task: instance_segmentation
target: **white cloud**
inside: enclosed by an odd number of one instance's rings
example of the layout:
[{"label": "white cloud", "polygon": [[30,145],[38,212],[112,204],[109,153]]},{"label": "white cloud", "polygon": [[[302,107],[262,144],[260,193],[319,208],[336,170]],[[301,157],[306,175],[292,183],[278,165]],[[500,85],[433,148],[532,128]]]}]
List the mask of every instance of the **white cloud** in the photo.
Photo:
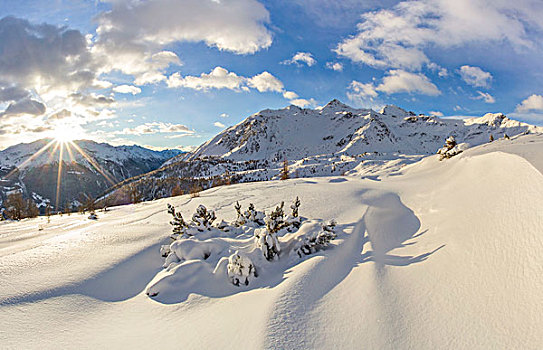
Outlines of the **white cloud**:
[{"label": "white cloud", "polygon": [[283,97],[286,99],[290,100],[297,99],[299,96],[295,92],[291,91],[286,91],[284,92],[283,93]]},{"label": "white cloud", "polygon": [[349,87],[350,91],[346,92],[349,99],[353,100],[357,97],[370,98],[374,98],[378,96],[378,92],[377,92],[373,83],[363,83],[356,81],[352,81]]},{"label": "white cloud", "polygon": [[173,88],[178,87],[182,87],[206,91],[212,89],[227,89],[239,91],[242,87],[247,79],[234,73],[229,71],[222,67],[215,67],[209,74],[203,73],[199,76],[187,76],[183,77],[177,72],[170,76],[167,81],[167,86]]},{"label": "white cloud", "polygon": [[225,128],[226,126],[222,123],[218,121],[213,124],[213,125],[219,128]]},{"label": "white cloud", "polygon": [[335,71],[342,71],[344,67],[342,66],[344,65],[338,62],[327,62],[326,64],[326,68],[331,69]]},{"label": "white cloud", "polygon": [[543,96],[541,95],[532,94],[531,96],[530,96],[524,100],[518,105],[517,106],[515,111],[518,113],[523,113],[532,112],[536,111],[543,112]]},{"label": "white cloud", "polygon": [[138,87],[130,85],[120,85],[113,88],[114,93],[115,92],[125,94],[130,94],[135,95],[141,93],[141,89]]},{"label": "white cloud", "polygon": [[482,70],[482,68],[466,65],[460,67],[459,73],[462,78],[466,83],[475,87],[488,87],[493,77],[490,73]]},{"label": "white cloud", "polygon": [[142,135],[146,134],[167,133],[176,133],[186,135],[191,135],[195,133],[194,131],[189,129],[187,126],[180,124],[176,124],[160,122],[148,122],[150,123],[145,123],[132,128],[125,128],[121,131],[115,133],[117,134],[126,135]]},{"label": "white cloud", "polygon": [[491,104],[496,102],[494,97],[488,93],[483,92],[481,91],[477,91],[478,95],[475,99],[479,99],[484,100],[485,103],[487,103]]},{"label": "white cloud", "polygon": [[429,114],[433,116],[439,117],[443,117],[445,115],[442,112],[438,111],[430,111]]},{"label": "white cloud", "polygon": [[309,106],[314,106],[316,105],[316,101],[313,99],[304,99],[298,98],[300,99],[294,99],[290,101],[291,104],[302,108]]},{"label": "white cloud", "polygon": [[226,113],[223,113],[219,115],[221,116],[219,117],[223,118],[227,118],[230,116]]},{"label": "white cloud", "polygon": [[475,42],[508,42],[518,49],[533,47],[537,36],[528,35],[529,29],[543,30],[543,3],[539,0],[497,1],[475,0],[415,0],[400,2],[390,9],[383,9],[364,13],[357,27],[358,33],[340,42],[334,51],[339,55],[377,68],[399,68],[418,71],[423,65],[431,63],[425,52],[430,47],[449,48]]},{"label": "white cloud", "polygon": [[389,94],[400,93],[419,93],[425,95],[436,96],[442,93],[439,90],[427,77],[422,74],[417,74],[400,70],[390,70],[379,85],[375,89],[378,91]]},{"label": "white cloud", "polygon": [[317,63],[315,59],[314,59],[312,54],[308,52],[297,52],[291,59],[280,62],[283,64],[296,64],[298,65],[305,64],[310,67]]},{"label": "white cloud", "polygon": [[436,96],[442,93],[439,90],[427,77],[422,74],[417,74],[400,70],[390,70],[383,78],[381,82],[377,86],[373,82],[363,83],[356,81],[352,81],[348,88],[347,97],[351,100],[361,105],[374,102],[374,99],[377,98],[380,92],[388,94],[403,93],[416,93],[425,95]]},{"label": "white cloud", "polygon": [[209,46],[239,54],[251,54],[270,46],[272,42],[272,35],[266,26],[269,22],[269,13],[263,5],[255,0],[231,0],[227,1],[205,0],[157,0],[153,1],[105,0],[111,3],[111,10],[100,14],[97,18],[98,26],[96,31],[97,37],[93,45],[93,53],[100,58],[104,71],[117,70],[135,77],[135,84],[140,85],[159,82],[165,79],[163,72],[171,64],[182,64],[176,54],[170,51],[162,51],[165,47],[177,42],[203,42]]},{"label": "white cloud", "polygon": [[260,92],[265,92],[270,91],[277,92],[281,92],[285,89],[283,83],[271,74],[265,71],[265,72],[259,74],[248,79],[248,85],[253,88],[257,89]]}]

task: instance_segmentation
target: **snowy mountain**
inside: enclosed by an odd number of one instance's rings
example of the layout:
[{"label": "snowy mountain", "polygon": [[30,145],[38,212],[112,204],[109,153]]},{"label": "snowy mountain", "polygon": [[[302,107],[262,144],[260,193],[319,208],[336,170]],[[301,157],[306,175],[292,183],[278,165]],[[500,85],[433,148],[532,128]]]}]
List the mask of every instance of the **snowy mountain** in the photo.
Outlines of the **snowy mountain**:
[{"label": "snowy mountain", "polygon": [[[193,198],[187,195],[113,208],[91,220],[81,215],[44,217],[0,224],[0,344],[7,349],[99,349],[103,348],[264,349],[540,349],[543,342],[543,220],[543,134],[531,134],[498,140],[471,148],[450,159],[439,161],[439,155],[429,156],[377,181],[357,176],[335,176],[238,184],[210,189]],[[284,230],[276,234],[280,254],[274,260],[263,259],[260,238],[268,229],[250,222],[229,231],[218,221],[237,222],[236,201],[245,209],[251,204],[269,215],[278,203],[286,201],[285,212],[296,195],[300,198],[301,227],[291,232]],[[213,228],[172,242],[168,202],[188,221],[201,204],[218,216]],[[336,220],[335,237],[326,248],[299,257],[295,249],[300,240],[319,229],[321,221]],[[241,262],[253,261],[245,269],[251,279],[235,286],[231,277]],[[168,245],[173,258],[168,262],[161,255],[161,245]]]},{"label": "snowy mountain", "polygon": [[62,162],[61,173],[59,209],[63,208],[67,205],[75,205],[84,200],[86,196],[94,197],[113,185],[123,180],[158,168],[167,160],[182,153],[178,150],[155,151],[138,146],[117,146],[86,140],[81,140],[64,144],[48,139],[43,139],[26,144],[19,144],[0,151],[1,198],[5,199],[7,194],[16,191],[22,191],[25,197],[34,199],[36,203],[43,207],[48,202],[55,206],[59,161]]},{"label": "snowy mountain", "polygon": [[[433,116],[417,115],[396,106],[386,106],[379,112],[368,109],[355,109],[336,100],[332,100],[322,108],[307,109],[291,106],[277,110],[267,109],[252,115],[240,123],[225,130],[192,152],[172,158],[156,171],[127,181],[111,189],[116,192],[112,197],[122,197],[127,192],[126,185],[136,186],[143,200],[148,200],[170,196],[174,187],[179,186],[186,192],[196,181],[198,186],[205,188],[225,182],[246,182],[277,179],[284,161],[287,160],[291,177],[312,177],[355,173],[362,176],[375,177],[395,171],[407,164],[415,162],[428,155],[435,154],[449,136],[453,136],[463,149],[489,142],[491,135],[495,139],[529,133],[543,133],[543,128],[512,120],[499,113],[489,113],[481,117],[463,120],[438,118]],[[112,201],[119,203],[128,201],[124,198]]]},{"label": "snowy mountain", "polygon": [[354,156],[366,153],[417,155],[432,154],[441,146],[447,136],[452,135],[461,143],[467,143],[472,146],[488,142],[491,133],[495,139],[507,134],[511,136],[527,132],[543,132],[543,128],[530,125],[512,120],[501,114],[487,114],[483,117],[464,120],[446,119],[431,116],[417,115],[395,106],[386,106],[379,113],[369,109],[355,109],[344,104],[337,100],[333,100],[321,109],[304,109],[294,106],[278,110],[264,110],[251,116],[239,124],[224,131],[188,155],[185,159],[194,159],[210,156],[236,160],[260,160],[279,161],[284,159],[297,160],[322,154]]}]

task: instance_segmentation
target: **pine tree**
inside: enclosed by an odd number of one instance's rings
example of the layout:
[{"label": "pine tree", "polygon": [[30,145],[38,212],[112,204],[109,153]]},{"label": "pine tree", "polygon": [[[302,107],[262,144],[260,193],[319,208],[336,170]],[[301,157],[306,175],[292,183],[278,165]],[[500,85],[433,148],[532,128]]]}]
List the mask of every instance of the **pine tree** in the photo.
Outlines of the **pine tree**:
[{"label": "pine tree", "polygon": [[489,142],[493,142],[494,140],[494,138],[492,134],[490,134],[489,138]]},{"label": "pine tree", "polygon": [[182,236],[187,232],[185,230],[188,226],[186,222],[185,222],[181,213],[176,211],[173,205],[169,204],[167,204],[168,208],[168,213],[172,215],[172,221],[170,221],[170,223],[173,227],[172,232],[173,234],[171,238],[176,239]]}]

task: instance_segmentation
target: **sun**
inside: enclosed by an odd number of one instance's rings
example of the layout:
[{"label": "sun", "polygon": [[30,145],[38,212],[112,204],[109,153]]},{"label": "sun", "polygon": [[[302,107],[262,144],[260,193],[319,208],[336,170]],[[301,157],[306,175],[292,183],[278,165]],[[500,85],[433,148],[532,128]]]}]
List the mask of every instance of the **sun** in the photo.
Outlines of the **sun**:
[{"label": "sun", "polygon": [[56,141],[60,143],[68,143],[73,141],[77,135],[77,134],[74,129],[64,126],[56,126],[54,130],[53,136]]}]

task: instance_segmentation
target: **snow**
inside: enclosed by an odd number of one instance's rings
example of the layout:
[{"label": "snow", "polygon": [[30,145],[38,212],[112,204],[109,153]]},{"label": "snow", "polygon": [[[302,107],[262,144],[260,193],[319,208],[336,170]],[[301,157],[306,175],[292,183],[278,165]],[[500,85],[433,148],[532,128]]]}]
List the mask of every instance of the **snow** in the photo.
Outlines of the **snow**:
[{"label": "snow", "polygon": [[[50,224],[43,218],[0,223],[0,343],[3,348],[75,349],[116,348],[208,348],[289,349],[312,348],[390,349],[481,348],[538,349],[543,342],[543,215],[543,135],[524,135],[471,148],[440,162],[438,154],[382,174],[379,179],[362,178],[361,171],[346,177],[323,177],[231,185],[203,191],[199,197],[180,196],[100,211],[96,221],[77,214],[51,217]],[[289,204],[298,195],[301,201],[299,214],[306,219],[298,231],[277,233],[283,255],[271,262],[254,250],[253,231],[266,229],[253,227],[236,236],[233,231],[220,237],[208,237],[195,244],[191,239],[175,241],[175,255],[184,259],[164,269],[160,246],[169,244],[171,227],[166,205],[171,202],[187,219],[201,205],[215,212],[218,220],[236,221],[236,201],[245,209],[250,203],[269,214],[282,200]],[[319,229],[322,223],[335,218],[337,236],[326,248],[309,255],[285,254],[293,251],[299,235]],[[231,284],[232,275],[241,277],[240,286]],[[256,275],[248,270],[253,263]]]}]

